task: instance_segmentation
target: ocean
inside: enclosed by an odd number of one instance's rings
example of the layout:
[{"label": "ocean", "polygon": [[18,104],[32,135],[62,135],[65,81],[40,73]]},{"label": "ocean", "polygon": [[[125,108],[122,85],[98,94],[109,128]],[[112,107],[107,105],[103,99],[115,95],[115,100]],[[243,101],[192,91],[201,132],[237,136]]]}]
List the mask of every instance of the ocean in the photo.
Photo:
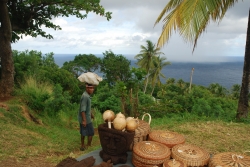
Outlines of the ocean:
[{"label": "ocean", "polygon": [[[232,57],[225,62],[212,62],[214,63],[208,62],[179,62],[175,61],[170,63],[172,64],[167,66],[161,71],[166,77],[166,79],[160,79],[164,84],[168,78],[175,78],[177,82],[180,78],[186,82],[190,82],[190,78],[193,67],[194,69],[192,79],[192,83],[197,85],[208,86],[213,83],[217,83],[230,90],[234,84],[239,84],[241,85],[243,69],[243,58],[236,57]],[[64,62],[69,61],[74,59],[75,54],[54,54],[55,63],[61,68]],[[131,66],[135,66],[136,60],[131,60]],[[100,57],[103,55],[95,55]]]}]

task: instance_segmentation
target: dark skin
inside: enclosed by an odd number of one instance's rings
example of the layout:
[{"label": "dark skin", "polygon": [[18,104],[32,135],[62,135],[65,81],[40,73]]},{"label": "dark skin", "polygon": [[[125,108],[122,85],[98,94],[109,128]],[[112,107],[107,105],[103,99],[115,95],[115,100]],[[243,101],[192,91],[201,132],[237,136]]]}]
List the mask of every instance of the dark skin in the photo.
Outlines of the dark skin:
[{"label": "dark skin", "polygon": [[[86,86],[86,91],[89,95],[93,94],[94,90],[95,87],[93,86]],[[87,122],[86,121],[86,117],[85,112],[81,112],[82,118],[83,118],[82,121],[83,119],[82,123],[83,127],[86,127]],[[88,136],[87,141],[87,147],[90,146],[91,146],[93,136]],[[86,136],[81,136],[81,148],[85,148],[85,143],[84,145],[85,137]],[[94,116],[91,112],[91,118],[94,119]]]}]

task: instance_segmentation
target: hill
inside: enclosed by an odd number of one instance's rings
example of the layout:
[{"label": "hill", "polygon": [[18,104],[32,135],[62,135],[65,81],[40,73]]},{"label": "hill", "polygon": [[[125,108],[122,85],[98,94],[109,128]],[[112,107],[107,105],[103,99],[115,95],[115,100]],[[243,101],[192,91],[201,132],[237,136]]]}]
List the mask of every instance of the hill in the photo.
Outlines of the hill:
[{"label": "hill", "polygon": [[[97,130],[95,134],[92,147],[82,153],[79,149],[80,139],[78,132],[78,125],[75,119],[62,117],[58,118],[49,118],[38,114],[28,108],[16,97],[9,99],[1,99],[0,102],[0,149],[0,162],[1,166],[21,167],[31,166],[48,167],[52,167],[59,163],[62,160],[68,157],[78,158],[81,155],[100,148],[100,145]],[[195,144],[207,150],[212,155],[221,152],[236,152],[240,154],[250,150],[250,137],[249,133],[250,125],[246,123],[225,122],[217,120],[206,121],[202,120],[191,121],[187,114],[185,117],[178,117],[169,118],[165,116],[162,118],[152,118],[151,130],[168,130],[177,132],[184,135],[187,143]]]}]

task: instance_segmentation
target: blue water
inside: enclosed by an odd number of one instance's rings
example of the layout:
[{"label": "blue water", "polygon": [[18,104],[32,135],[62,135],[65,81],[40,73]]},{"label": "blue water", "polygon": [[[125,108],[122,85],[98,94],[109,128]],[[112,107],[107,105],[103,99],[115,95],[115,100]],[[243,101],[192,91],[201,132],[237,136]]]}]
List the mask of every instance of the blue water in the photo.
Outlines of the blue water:
[{"label": "blue water", "polygon": [[[190,82],[190,77],[192,69],[193,67],[194,69],[192,80],[192,83],[197,85],[208,86],[212,83],[217,83],[228,89],[229,89],[235,84],[241,84],[243,68],[243,58],[239,58],[233,57],[227,62],[207,63],[197,63],[187,62],[189,63],[181,62],[171,62],[171,65],[166,66],[162,71],[162,72],[166,77],[166,79],[161,79],[164,84],[167,78],[175,78],[177,82],[177,80],[182,79],[186,82]],[[66,55],[58,54],[54,56],[56,64],[57,64],[61,67],[62,66],[64,62],[69,61],[74,59],[75,55]],[[136,60],[131,60],[131,66],[136,66],[135,64]],[[99,55],[100,57],[103,55]]]},{"label": "blue water", "polygon": [[186,82],[190,82],[190,79],[192,68],[194,68],[194,70],[192,78],[192,83],[197,85],[208,86],[212,83],[217,83],[223,86],[228,89],[229,89],[235,84],[241,84],[243,69],[243,62],[231,62],[209,63],[186,63],[174,62],[169,66],[168,66],[162,70],[162,73],[168,78],[182,79]]}]

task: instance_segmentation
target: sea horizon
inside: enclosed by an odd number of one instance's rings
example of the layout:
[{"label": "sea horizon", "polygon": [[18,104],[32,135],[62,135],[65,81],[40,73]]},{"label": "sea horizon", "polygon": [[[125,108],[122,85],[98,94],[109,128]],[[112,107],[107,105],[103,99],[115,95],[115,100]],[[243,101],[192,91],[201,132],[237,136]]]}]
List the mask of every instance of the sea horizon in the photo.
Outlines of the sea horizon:
[{"label": "sea horizon", "polygon": [[[192,80],[192,84],[199,85],[207,87],[213,83],[217,83],[226,88],[229,89],[235,84],[241,84],[243,69],[244,59],[241,57],[234,56],[236,57],[223,57],[223,59],[219,59],[216,61],[193,62],[183,61],[176,61],[166,60],[171,62],[171,65],[165,66],[162,72],[167,78],[161,78],[162,83],[165,83],[168,78],[173,78],[177,81],[181,79],[186,82],[190,82],[190,78],[192,67],[194,70]],[[60,67],[62,67],[64,62],[70,61],[74,60],[74,57],[80,54],[54,54],[55,63]],[[130,59],[126,58],[131,61],[131,66],[136,67],[136,59]],[[102,57],[102,54],[93,54],[98,57]],[[125,54],[122,56],[126,56]]]}]

